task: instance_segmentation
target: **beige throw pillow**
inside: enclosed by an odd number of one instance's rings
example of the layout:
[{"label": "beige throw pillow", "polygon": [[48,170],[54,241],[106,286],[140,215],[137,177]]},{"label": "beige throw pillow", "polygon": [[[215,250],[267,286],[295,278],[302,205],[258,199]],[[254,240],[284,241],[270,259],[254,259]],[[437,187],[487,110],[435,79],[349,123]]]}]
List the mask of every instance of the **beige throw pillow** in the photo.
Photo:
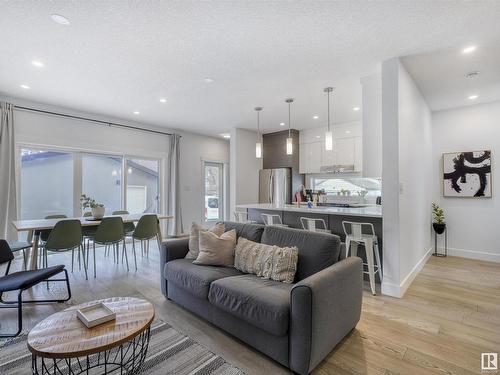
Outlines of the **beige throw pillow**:
[{"label": "beige throw pillow", "polygon": [[254,274],[262,278],[288,283],[293,283],[297,269],[298,255],[298,247],[281,247],[254,242],[240,236],[235,251],[234,267],[242,272]]},{"label": "beige throw pillow", "polygon": [[234,229],[222,234],[220,237],[214,233],[207,231],[201,231],[199,234],[199,254],[195,261],[193,261],[194,264],[205,265],[223,266],[232,267],[234,266],[234,251],[236,243],[236,232]]},{"label": "beige throw pillow", "polygon": [[[189,241],[189,246],[188,244],[189,249],[188,253],[184,258],[191,259],[196,259],[199,253],[199,234],[201,231],[208,231],[200,225],[194,222],[193,221],[191,228],[190,236]],[[224,223],[218,223],[213,227],[207,230],[212,232],[219,236],[223,234],[225,230]]]}]

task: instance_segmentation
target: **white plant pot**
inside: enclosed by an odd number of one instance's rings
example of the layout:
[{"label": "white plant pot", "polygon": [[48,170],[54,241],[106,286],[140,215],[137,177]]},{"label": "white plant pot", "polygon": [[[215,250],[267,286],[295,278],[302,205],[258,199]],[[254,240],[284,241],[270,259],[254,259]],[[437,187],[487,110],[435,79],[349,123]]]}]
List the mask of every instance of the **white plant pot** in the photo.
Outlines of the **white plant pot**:
[{"label": "white plant pot", "polygon": [[92,208],[92,214],[93,218],[98,219],[103,218],[103,217],[105,213],[105,207],[94,207],[96,208]]}]

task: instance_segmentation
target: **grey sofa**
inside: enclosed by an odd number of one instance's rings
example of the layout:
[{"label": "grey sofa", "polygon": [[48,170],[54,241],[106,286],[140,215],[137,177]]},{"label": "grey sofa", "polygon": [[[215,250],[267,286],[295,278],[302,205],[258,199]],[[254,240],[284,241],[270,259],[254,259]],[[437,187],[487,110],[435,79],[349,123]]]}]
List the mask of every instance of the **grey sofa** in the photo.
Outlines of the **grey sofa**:
[{"label": "grey sofa", "polygon": [[356,257],[339,260],[340,241],[338,236],[287,228],[225,222],[226,231],[235,228],[238,235],[253,241],[280,246],[297,246],[299,250],[298,266],[294,285],[259,278],[254,275],[244,274],[234,268],[193,265],[192,260],[184,259],[188,251],[188,239],[175,239],[163,243],[161,251],[161,286],[163,295],[252,346],[298,374],[309,374],[359,321],[362,301],[362,261]]}]

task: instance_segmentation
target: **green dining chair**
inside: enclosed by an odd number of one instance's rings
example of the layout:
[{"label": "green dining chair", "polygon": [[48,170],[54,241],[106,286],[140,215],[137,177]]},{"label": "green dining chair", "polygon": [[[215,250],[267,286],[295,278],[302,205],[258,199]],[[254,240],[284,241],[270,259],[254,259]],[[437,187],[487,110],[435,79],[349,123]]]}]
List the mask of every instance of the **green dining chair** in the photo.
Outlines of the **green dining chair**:
[{"label": "green dining chair", "polygon": [[[133,233],[135,229],[135,224],[132,222],[126,222],[128,223],[124,223],[124,227],[125,235],[127,236],[131,236]],[[130,213],[126,210],[117,210],[112,213],[112,215],[129,215]]]},{"label": "green dining chair", "polygon": [[26,254],[25,250],[29,249],[33,246],[30,242],[20,241],[8,241],[8,244],[12,252],[14,253],[18,251],[22,251],[23,259],[23,264],[25,271],[27,268],[27,261]]},{"label": "green dining chair", "polygon": [[[49,236],[51,231],[51,229],[47,229],[45,230],[41,230],[39,240],[40,238],[40,247],[43,247]],[[63,219],[67,218],[67,215],[61,214],[56,214],[52,215],[49,215],[45,216],[45,219]],[[39,263],[42,264],[43,260],[43,254],[41,250],[39,253]]]},{"label": "green dining chair", "polygon": [[[96,277],[96,244],[107,246],[113,246],[113,251],[119,256],[119,243],[123,241],[122,263],[125,256],[127,271],[129,270],[128,259],[126,249],[124,227],[122,217],[104,217],[101,221],[93,238],[93,249],[94,271],[94,277]],[[87,260],[89,257],[89,253],[87,249]]]},{"label": "green dining chair", "polygon": [[[136,270],[137,270],[136,254],[135,247],[135,240],[140,240],[144,252],[144,246],[147,257],[149,253],[149,244],[150,240],[156,237],[158,232],[158,218],[156,214],[148,214],[142,216],[139,221],[132,235],[132,241],[134,258]],[[145,244],[145,246],[142,245]]]},{"label": "green dining chair", "polygon": [[[82,226],[83,240],[84,247],[87,251],[88,252],[89,251],[90,243],[93,239],[97,230],[97,225],[93,225],[95,226]],[[88,211],[83,213],[83,217],[86,218],[93,217],[92,212]]]},{"label": "green dining chair", "polygon": [[74,219],[70,219],[68,220],[62,220],[57,222],[51,231],[48,238],[43,247],[44,257],[44,267],[48,268],[48,252],[60,253],[61,252],[72,251],[72,271],[73,273],[74,259],[74,250],[77,249],[81,255],[83,261],[86,278],[88,280],[87,269],[87,262],[84,255],[82,247],[82,232],[81,221]]}]

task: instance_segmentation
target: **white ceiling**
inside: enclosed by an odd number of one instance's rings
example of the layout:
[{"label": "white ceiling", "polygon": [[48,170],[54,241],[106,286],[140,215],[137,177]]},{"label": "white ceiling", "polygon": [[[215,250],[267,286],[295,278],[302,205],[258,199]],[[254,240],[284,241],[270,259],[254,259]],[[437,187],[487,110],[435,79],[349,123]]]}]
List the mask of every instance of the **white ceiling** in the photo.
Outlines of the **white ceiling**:
[{"label": "white ceiling", "polygon": [[[476,50],[470,53],[464,54],[460,48],[448,49],[403,57],[402,61],[410,74],[414,79],[431,110],[435,111],[500,100],[500,41],[496,44],[489,45],[481,44],[476,44]],[[466,78],[467,73],[479,72],[475,78]],[[468,99],[473,95],[478,95],[476,99]]]},{"label": "white ceiling", "polygon": [[[286,97],[296,97],[292,112],[292,127],[300,129],[324,124],[326,101],[322,88],[329,85],[337,87],[334,118],[338,122],[358,120],[362,113],[352,111],[352,106],[361,105],[359,78],[377,71],[381,61],[396,56],[415,54],[446,48],[458,48],[471,43],[490,46],[500,35],[500,2],[430,1],[347,2],[301,1],[232,1],[191,2],[181,1],[32,1],[3,1],[0,6],[0,34],[2,38],[0,65],[0,92],[17,97],[168,127],[215,135],[236,126],[250,128],[255,126],[254,106],[263,106],[262,121],[265,131],[279,130],[279,122],[286,120]],[[54,13],[65,15],[72,23],[66,26],[54,23],[49,16]],[[38,69],[30,64],[33,59],[40,59],[46,66]],[[19,84],[30,84],[31,90],[20,89]],[[209,85],[202,80],[208,77],[215,81]],[[168,99],[167,103],[159,103],[160,96]],[[314,114],[320,114],[320,120],[311,119]]]}]

